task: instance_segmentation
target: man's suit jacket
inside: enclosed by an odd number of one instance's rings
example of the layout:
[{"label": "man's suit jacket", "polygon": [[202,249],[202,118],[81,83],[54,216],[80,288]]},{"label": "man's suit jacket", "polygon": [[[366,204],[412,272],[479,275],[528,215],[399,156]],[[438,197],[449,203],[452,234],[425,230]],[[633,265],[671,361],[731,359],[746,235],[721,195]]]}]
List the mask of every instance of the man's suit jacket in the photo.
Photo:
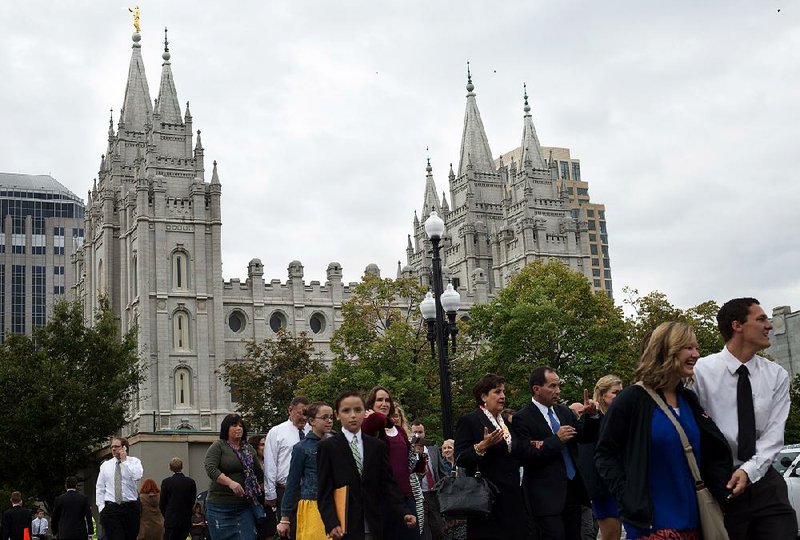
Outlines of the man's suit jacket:
[{"label": "man's suit jacket", "polygon": [[15,506],[3,512],[2,519],[2,524],[0,527],[0,538],[3,540],[23,540],[24,530],[30,528],[33,516],[32,512],[28,509],[21,506]]},{"label": "man's suit jacket", "polygon": [[[568,481],[562,450],[565,446],[551,429],[549,424],[535,404],[529,403],[515,414],[511,423],[512,437],[512,452],[520,461],[524,467],[523,486],[527,494],[532,514],[538,516],[559,515],[564,511],[567,493]],[[580,500],[588,505],[589,499],[577,468],[578,458],[577,447],[578,443],[596,440],[600,419],[583,418],[579,421],[570,409],[562,405],[555,405],[553,408],[561,426],[571,426],[576,428],[578,434],[565,444],[576,468],[575,486],[579,491]]]},{"label": "man's suit jacket", "polygon": [[351,450],[344,434],[338,433],[320,442],[317,454],[318,484],[318,507],[327,533],[339,524],[334,501],[334,490],[343,486],[349,486],[348,510],[347,519],[348,530],[343,539],[359,539],[364,537],[364,520],[368,524],[371,534],[378,540],[382,539],[382,509],[388,506],[392,519],[401,520],[407,512],[399,489],[393,478],[388,458],[388,448],[384,442],[372,437],[362,434],[363,446],[363,468],[360,476]]},{"label": "man's suit jacket", "polygon": [[[430,469],[434,479],[434,484],[446,475],[443,464],[443,460],[440,447],[434,443],[429,445],[425,445],[427,449],[427,455],[429,462]],[[424,471],[420,476],[425,476]],[[431,490],[435,486],[430,486]]]},{"label": "man's suit jacket", "polygon": [[59,540],[83,540],[94,533],[92,513],[87,497],[74,490],[70,490],[56,498],[52,515],[51,526],[53,534],[57,536]]},{"label": "man's suit jacket", "polygon": [[162,481],[159,505],[161,513],[164,517],[164,528],[191,528],[191,518],[197,492],[196,483],[192,478],[186,476],[182,473],[176,473],[171,477],[166,478]]}]

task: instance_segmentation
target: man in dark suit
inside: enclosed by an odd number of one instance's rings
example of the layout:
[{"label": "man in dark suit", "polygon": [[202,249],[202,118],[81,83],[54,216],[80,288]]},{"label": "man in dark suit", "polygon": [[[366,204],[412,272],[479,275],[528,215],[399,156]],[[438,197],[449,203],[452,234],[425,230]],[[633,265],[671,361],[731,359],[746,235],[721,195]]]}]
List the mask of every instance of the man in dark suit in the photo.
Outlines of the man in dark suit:
[{"label": "man in dark suit", "polygon": [[169,464],[170,469],[174,474],[162,481],[159,505],[161,513],[164,517],[164,540],[186,540],[191,526],[191,518],[197,492],[195,481],[182,473],[183,463],[179,457],[173,457]]},{"label": "man in dark suit", "polygon": [[92,513],[87,496],[76,492],[78,482],[76,476],[68,476],[65,482],[65,493],[56,498],[51,521],[51,530],[58,540],[85,540],[92,537],[94,531]]},{"label": "man in dark suit", "polygon": [[578,420],[569,408],[559,404],[561,383],[557,374],[548,367],[540,367],[533,370],[529,379],[529,386],[533,397],[531,402],[514,415],[512,426],[512,451],[524,466],[523,486],[532,517],[541,534],[541,540],[581,540],[581,504],[589,504],[588,496],[577,468],[577,443],[589,441],[596,437],[599,426],[596,404],[585,396],[582,420]]},{"label": "man in dark suit", "polygon": [[29,509],[22,507],[22,496],[20,492],[14,491],[11,495],[12,508],[5,511],[2,516],[2,520],[0,526],[0,540],[23,540],[27,528],[30,534],[30,528],[32,520],[32,513]]},{"label": "man in dark suit", "polygon": [[415,446],[414,450],[419,454],[425,456],[425,472],[418,474],[424,500],[424,520],[422,534],[422,540],[440,540],[444,535],[444,522],[440,510],[437,496],[433,488],[440,479],[446,475],[442,461],[441,451],[438,445],[426,439],[425,426],[419,418],[412,422],[412,442]]},{"label": "man in dark suit", "polygon": [[[327,533],[334,540],[382,540],[383,524],[382,519],[383,509],[387,507],[392,518],[404,520],[408,527],[416,527],[416,518],[407,511],[398,487],[393,478],[385,443],[373,437],[363,435],[360,428],[365,416],[366,408],[362,395],[354,392],[345,392],[338,396],[335,403],[336,415],[342,425],[342,431],[321,442],[317,454],[318,482],[318,507]],[[334,499],[335,489],[348,486],[346,532],[338,520]]]}]

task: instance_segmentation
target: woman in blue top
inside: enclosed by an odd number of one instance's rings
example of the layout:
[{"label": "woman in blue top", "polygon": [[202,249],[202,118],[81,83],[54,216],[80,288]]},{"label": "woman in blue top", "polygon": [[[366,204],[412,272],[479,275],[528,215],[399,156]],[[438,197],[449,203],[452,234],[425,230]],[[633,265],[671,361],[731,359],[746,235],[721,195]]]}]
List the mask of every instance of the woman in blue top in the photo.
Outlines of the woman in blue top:
[{"label": "woman in blue top", "polygon": [[276,530],[283,537],[287,537],[290,531],[291,525],[289,518],[296,509],[297,521],[296,533],[292,537],[296,540],[316,540],[326,537],[325,529],[317,505],[317,474],[316,455],[320,441],[330,434],[334,418],[332,407],[320,402],[315,402],[306,407],[306,414],[311,430],[302,440],[293,447],[290,468],[285,491],[281,505],[281,520]]},{"label": "woman in blue top", "polygon": [[[699,540],[701,536],[695,485],[677,431],[670,421],[641,386],[632,385],[621,392],[611,405],[604,419],[595,455],[597,469],[605,484],[616,498],[628,539],[655,538]],[[644,348],[634,379],[658,392],[678,419],[690,442],[704,482],[718,500],[723,501],[727,495],[725,485],[732,469],[732,460],[728,445],[717,427],[700,406],[694,393],[684,387],[683,381],[691,378],[699,355],[696,337],[691,327],[683,323],[667,322],[657,326]]]}]

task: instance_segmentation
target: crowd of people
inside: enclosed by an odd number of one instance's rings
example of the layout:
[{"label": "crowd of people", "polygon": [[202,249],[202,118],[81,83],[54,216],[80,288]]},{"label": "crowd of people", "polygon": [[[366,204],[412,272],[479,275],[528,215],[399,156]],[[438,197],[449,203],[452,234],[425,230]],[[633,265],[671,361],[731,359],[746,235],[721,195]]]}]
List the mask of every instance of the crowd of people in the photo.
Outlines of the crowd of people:
[{"label": "crowd of people", "polygon": [[[578,540],[585,537],[585,524],[597,523],[601,540],[648,539],[693,540],[703,538],[697,491],[706,486],[724,511],[727,536],[732,540],[796,538],[798,527],[784,481],[770,465],[781,447],[789,405],[789,382],[786,370],[756,354],[769,345],[770,322],[756,299],[739,297],[724,304],[716,317],[726,347],[701,359],[693,328],[681,322],[663,322],[645,338],[633,383],[626,388],[616,375],[605,375],[595,383],[593,396],[585,389],[583,400],[566,407],[561,398],[562,381],[555,369],[539,365],[529,375],[530,401],[517,411],[506,408],[506,379],[490,372],[474,383],[475,409],[458,419],[455,437],[438,446],[427,439],[423,420],[408,421],[389,388],[377,385],[366,396],[354,391],[342,392],[331,404],[295,397],[288,406],[288,419],[263,435],[250,436],[241,415],[229,414],[222,422],[219,436],[204,456],[209,485],[204,507],[195,504],[196,484],[181,473],[182,461],[175,457],[169,464],[174,474],[159,485],[149,478],[136,490],[143,475],[141,461],[129,455],[126,439],[113,439],[112,458],[101,465],[95,493],[105,538],[109,540],[163,539],[262,540],[275,536],[300,540],[357,540],[507,539]],[[436,489],[442,478],[478,476],[490,481],[495,493],[489,514],[442,515]],[[93,532],[88,502],[75,492],[76,479],[70,477],[55,507],[51,527],[59,540],[84,538]],[[22,498],[15,494],[12,509],[3,514],[1,540],[21,540],[13,534],[23,524],[38,534],[47,526],[18,511]],[[696,461],[702,481],[693,474],[691,463]]]}]

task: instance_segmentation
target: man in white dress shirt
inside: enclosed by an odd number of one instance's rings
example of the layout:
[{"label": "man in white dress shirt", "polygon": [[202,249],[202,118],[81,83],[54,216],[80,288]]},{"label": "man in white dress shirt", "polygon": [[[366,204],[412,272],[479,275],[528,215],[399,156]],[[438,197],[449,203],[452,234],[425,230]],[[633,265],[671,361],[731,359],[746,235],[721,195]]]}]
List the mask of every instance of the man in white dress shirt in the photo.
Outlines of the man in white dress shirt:
[{"label": "man in white dress shirt", "polygon": [[33,538],[44,540],[46,539],[49,525],[47,520],[45,516],[44,510],[40,509],[36,512],[36,517],[32,520],[31,529],[31,534]]},{"label": "man in white dress shirt", "polygon": [[100,515],[100,522],[105,540],[135,540],[139,532],[140,512],[138,497],[138,481],[143,477],[143,468],[141,462],[138,458],[128,455],[129,445],[126,438],[113,438],[111,446],[112,458],[101,464],[96,485],[96,502]]},{"label": "man in white dress shirt", "polygon": [[[264,454],[265,464],[265,499],[268,504],[276,509],[277,517],[280,521],[280,507],[288,476],[293,446],[303,439],[310,429],[305,413],[309,400],[303,396],[293,397],[288,407],[289,418],[284,422],[270,429],[266,437]],[[293,527],[296,523],[295,516],[289,516]],[[295,536],[292,528],[291,537]]]},{"label": "man in white dress shirt", "polygon": [[736,467],[727,486],[733,495],[726,508],[726,526],[731,540],[794,539],[798,531],[794,512],[788,501],[787,487],[783,479],[770,465],[783,445],[784,430],[790,404],[788,374],[781,366],[755,354],[771,345],[767,333],[773,327],[756,298],[737,298],[724,303],[717,316],[718,327],[726,345],[722,351],[699,359],[694,371],[694,389],[702,405],[720,429],[729,443]]}]

